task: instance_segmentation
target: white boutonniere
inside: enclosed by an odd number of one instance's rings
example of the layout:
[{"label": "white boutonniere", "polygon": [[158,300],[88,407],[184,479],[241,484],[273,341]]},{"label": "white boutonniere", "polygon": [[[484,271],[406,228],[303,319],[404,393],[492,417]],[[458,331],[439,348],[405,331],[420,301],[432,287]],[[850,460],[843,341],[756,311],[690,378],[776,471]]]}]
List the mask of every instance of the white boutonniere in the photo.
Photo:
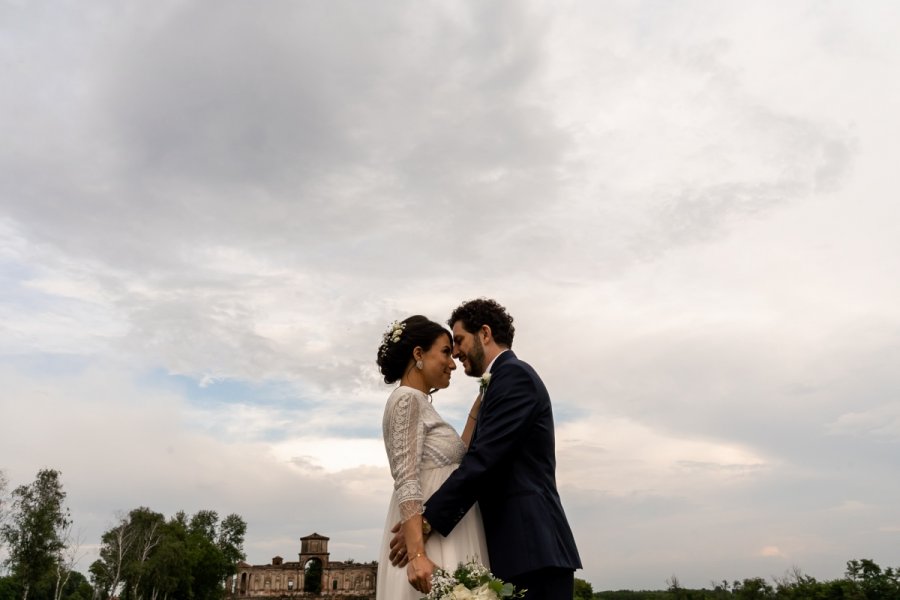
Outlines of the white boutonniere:
[{"label": "white boutonniere", "polygon": [[490,382],[491,377],[491,373],[489,372],[482,375],[480,379],[480,392],[484,392],[487,388]]}]

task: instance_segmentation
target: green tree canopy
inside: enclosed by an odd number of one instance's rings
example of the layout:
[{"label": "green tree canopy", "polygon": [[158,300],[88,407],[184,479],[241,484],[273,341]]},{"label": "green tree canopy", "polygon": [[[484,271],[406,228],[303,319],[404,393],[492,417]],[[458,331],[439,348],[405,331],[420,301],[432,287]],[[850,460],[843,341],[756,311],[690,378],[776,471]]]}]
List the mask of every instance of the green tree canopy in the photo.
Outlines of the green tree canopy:
[{"label": "green tree canopy", "polygon": [[[804,574],[797,568],[782,578],[776,578],[774,587],[764,579],[756,577],[735,581],[731,584],[724,580],[714,584],[712,589],[689,589],[682,587],[674,575],[667,581],[668,589],[664,591],[636,591],[624,590],[595,592],[592,597],[596,600],[664,600],[669,599],[706,600],[744,599],[816,600],[900,600],[900,569],[890,567],[883,569],[871,559],[848,560],[844,578],[821,582],[810,576]],[[579,599],[576,586],[575,600]]]},{"label": "green tree canopy", "polygon": [[13,491],[10,512],[6,522],[0,528],[0,537],[8,548],[8,557],[5,562],[21,591],[21,600],[27,600],[30,593],[35,592],[35,598],[46,597],[55,595],[55,584],[61,575],[62,553],[68,543],[66,537],[72,522],[69,511],[64,504],[66,494],[63,489],[59,472],[50,468],[39,471],[33,484],[19,486]]},{"label": "green tree canopy", "polygon": [[583,579],[575,578],[574,583],[574,600],[593,600],[593,589],[591,584]]},{"label": "green tree canopy", "polygon": [[91,575],[103,598],[118,596],[124,600],[164,600],[168,598],[188,598],[192,600],[210,600],[220,598],[223,592],[223,583],[227,576],[235,572],[237,561],[244,559],[243,545],[246,524],[240,516],[231,513],[220,522],[216,511],[202,510],[190,517],[180,511],[167,521],[161,514],[142,507],[134,510],[103,535],[99,559],[90,567]]}]

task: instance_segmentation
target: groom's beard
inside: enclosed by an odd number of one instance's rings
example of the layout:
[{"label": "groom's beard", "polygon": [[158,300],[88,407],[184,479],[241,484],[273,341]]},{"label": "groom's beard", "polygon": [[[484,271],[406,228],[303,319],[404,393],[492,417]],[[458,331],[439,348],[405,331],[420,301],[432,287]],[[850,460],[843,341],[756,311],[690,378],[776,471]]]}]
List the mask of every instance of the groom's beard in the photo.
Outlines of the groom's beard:
[{"label": "groom's beard", "polygon": [[483,346],[478,338],[474,337],[474,342],[472,351],[466,354],[466,374],[473,377],[479,377],[484,374],[485,364],[485,358]]}]

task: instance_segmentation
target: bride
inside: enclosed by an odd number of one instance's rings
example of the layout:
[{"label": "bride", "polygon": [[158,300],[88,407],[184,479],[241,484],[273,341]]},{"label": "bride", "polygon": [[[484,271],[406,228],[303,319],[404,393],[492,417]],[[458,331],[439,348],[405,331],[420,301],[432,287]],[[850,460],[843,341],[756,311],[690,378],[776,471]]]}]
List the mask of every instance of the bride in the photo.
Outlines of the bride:
[{"label": "bride", "polygon": [[[472,508],[447,537],[436,534],[429,537],[423,534],[423,503],[457,467],[466,451],[472,428],[467,425],[462,438],[439,415],[431,403],[430,393],[449,386],[451,374],[456,367],[452,354],[452,341],[449,332],[440,325],[417,314],[392,325],[385,334],[378,350],[377,363],[386,383],[401,382],[387,400],[383,420],[384,442],[394,482],[394,491],[390,501],[378,563],[376,599],[381,600],[416,600],[429,591],[434,567],[440,567],[452,572],[460,562],[476,559],[489,566],[481,517],[477,504]],[[399,521],[410,559],[405,569],[393,567],[389,558],[392,527]]]}]

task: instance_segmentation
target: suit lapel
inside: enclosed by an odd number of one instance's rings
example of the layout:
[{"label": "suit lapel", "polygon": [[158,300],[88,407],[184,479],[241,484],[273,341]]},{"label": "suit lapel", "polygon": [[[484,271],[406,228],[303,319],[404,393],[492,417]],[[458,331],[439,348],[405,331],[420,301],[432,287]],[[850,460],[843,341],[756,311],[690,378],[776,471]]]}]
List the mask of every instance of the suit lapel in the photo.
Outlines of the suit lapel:
[{"label": "suit lapel", "polygon": [[[493,376],[497,371],[500,368],[507,362],[516,358],[516,357],[512,350],[507,350],[498,355],[491,367],[491,375]],[[490,382],[484,392],[484,397],[482,401],[483,403],[490,395]]]},{"label": "suit lapel", "polygon": [[[472,442],[476,440],[481,417],[485,412],[486,407],[490,405],[489,399],[492,395],[490,381],[487,388],[479,392],[482,396],[481,406],[479,410],[479,419],[476,420],[475,427],[472,433]],[[497,357],[491,367],[491,375],[495,374],[499,368],[503,366],[507,362],[516,358],[515,354],[510,350],[506,350]]]}]

